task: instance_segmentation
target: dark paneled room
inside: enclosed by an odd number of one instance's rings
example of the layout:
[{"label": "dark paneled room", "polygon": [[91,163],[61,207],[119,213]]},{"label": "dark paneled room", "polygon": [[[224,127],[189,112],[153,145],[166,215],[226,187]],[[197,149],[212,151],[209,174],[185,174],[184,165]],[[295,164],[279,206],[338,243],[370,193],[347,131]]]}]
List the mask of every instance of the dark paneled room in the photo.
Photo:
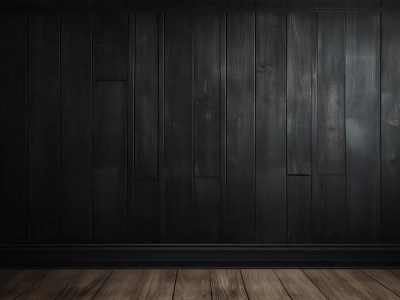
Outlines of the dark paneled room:
[{"label": "dark paneled room", "polygon": [[[0,7],[0,266],[9,268],[50,267],[331,267],[400,267],[400,0],[189,0],[3,0]],[[298,275],[277,270],[269,280],[279,280],[287,289],[284,278]],[[249,272],[240,276],[246,289],[258,275]],[[320,275],[311,270],[302,272],[316,284]],[[174,291],[178,288],[179,275],[163,274],[158,276],[175,276]],[[193,299],[182,294],[180,299]]]}]

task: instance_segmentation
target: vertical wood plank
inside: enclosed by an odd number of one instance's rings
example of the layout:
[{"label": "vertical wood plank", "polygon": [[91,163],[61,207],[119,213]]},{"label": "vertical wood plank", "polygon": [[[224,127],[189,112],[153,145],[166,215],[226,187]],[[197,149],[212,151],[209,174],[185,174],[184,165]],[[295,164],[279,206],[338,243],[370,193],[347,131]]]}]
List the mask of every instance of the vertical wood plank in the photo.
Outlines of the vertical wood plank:
[{"label": "vertical wood plank", "polygon": [[191,15],[182,13],[167,13],[165,17],[165,138],[165,176],[166,226],[167,238],[169,242],[188,242],[193,241],[194,226],[193,217],[193,166],[192,121],[193,102],[192,87],[193,72],[192,67],[193,44],[192,35],[193,27]]},{"label": "vertical wood plank", "polygon": [[59,7],[61,0],[28,0],[28,2],[29,8],[38,9],[46,9],[53,8],[51,9],[57,8]]},{"label": "vertical wood plank", "polygon": [[158,178],[158,17],[157,13],[137,13],[136,20],[135,73],[135,172],[135,178]]},{"label": "vertical wood plank", "polygon": [[210,274],[210,270],[206,269],[179,269],[177,275],[173,299],[180,300],[192,300],[199,299],[210,300],[212,299],[211,295]]},{"label": "vertical wood plank", "polygon": [[128,70],[128,13],[107,13],[96,13],[94,17],[93,40],[94,78],[97,80],[127,80]]},{"label": "vertical wood plank", "polygon": [[158,220],[158,179],[135,179],[135,192],[134,197],[135,201],[134,203],[132,221],[134,224],[132,230],[133,233],[132,240],[138,243],[156,243],[159,241]]},{"label": "vertical wood plank", "polygon": [[200,14],[195,16],[194,44],[194,98],[195,104],[194,135],[194,172],[195,176],[220,176],[220,90],[221,86],[220,81],[220,16],[217,14]]},{"label": "vertical wood plank", "polygon": [[305,243],[310,243],[311,241],[312,222],[311,215],[312,202],[311,195],[311,176],[288,176],[287,181],[287,191],[288,213],[288,242],[296,244]]},{"label": "vertical wood plank", "polygon": [[311,121],[312,87],[312,69],[315,43],[316,39],[316,15],[311,13],[288,13],[287,60],[287,165],[287,171],[289,175],[311,175]]},{"label": "vertical wood plank", "polygon": [[316,0],[316,5],[320,8],[345,8],[346,6],[346,0]]},{"label": "vertical wood plank", "polygon": [[228,299],[241,300],[248,299],[246,293],[242,278],[239,270],[233,269],[215,269],[211,271],[211,280],[212,298],[217,300]]},{"label": "vertical wood plank", "polygon": [[27,172],[26,113],[26,105],[27,41],[27,14],[0,14],[0,39],[1,43],[0,50],[0,88],[1,92],[0,111],[0,213],[0,243],[26,243],[27,208]]},{"label": "vertical wood plank", "polygon": [[93,1],[93,6],[97,9],[106,9],[110,10],[115,9],[123,9],[127,7],[129,1],[130,2],[134,0],[90,0]]},{"label": "vertical wood plank", "polygon": [[254,13],[228,13],[227,18],[227,187],[226,236],[227,242],[238,243],[255,243],[255,124],[255,44],[255,18]]},{"label": "vertical wood plank", "polygon": [[198,243],[216,243],[220,242],[220,179],[217,177],[195,177],[195,205],[194,209],[195,211],[194,215],[195,225],[195,241]]},{"label": "vertical wood plank", "polygon": [[400,52],[400,38],[398,34],[400,27],[400,14],[397,12],[393,13],[384,13],[382,16],[382,53],[381,57],[382,61],[381,98],[381,136],[382,190],[382,237],[384,242],[398,243],[400,239],[400,204],[398,200],[400,199],[400,143],[399,139],[400,129],[400,89],[399,85],[400,75],[399,70],[400,66],[399,62]]},{"label": "vertical wood plank", "polygon": [[256,0],[225,0],[226,2],[226,6],[229,8],[250,8],[255,6]]},{"label": "vertical wood plank", "polygon": [[344,96],[345,73],[344,28],[344,14],[340,13],[320,13],[318,19],[318,84],[317,97],[318,105],[317,109],[318,121],[318,135],[317,139],[318,145],[318,154],[317,162],[319,174],[345,174],[345,153]]},{"label": "vertical wood plank", "polygon": [[28,185],[29,241],[35,243],[55,243],[60,241],[60,87],[60,73],[59,66],[60,62],[59,35],[59,14],[44,12],[30,14],[28,18],[28,109],[27,113],[28,137]]},{"label": "vertical wood plank", "polygon": [[92,46],[91,31],[91,14],[86,12],[76,13],[62,13],[61,28],[61,147],[61,242],[86,243],[91,242],[91,184],[92,174],[91,163],[92,113],[91,50]]},{"label": "vertical wood plank", "polygon": [[287,6],[287,1],[289,0],[256,0],[256,7],[273,8],[283,8]]},{"label": "vertical wood plank", "polygon": [[258,12],[256,16],[256,195],[257,243],[287,243],[286,210],[286,57],[281,54],[286,52],[286,27],[286,14]]},{"label": "vertical wood plank", "polygon": [[126,241],[127,223],[126,174],[126,142],[127,134],[126,130],[127,118],[127,87],[125,82],[119,82],[112,81],[108,82],[96,82],[94,88],[93,111],[93,240],[97,243],[119,242],[120,243]]},{"label": "vertical wood plank", "polygon": [[384,8],[399,8],[400,6],[400,2],[396,0],[381,0],[382,5],[380,5]]},{"label": "vertical wood plank", "polygon": [[317,175],[317,182],[318,185],[317,189],[316,202],[313,208],[315,212],[313,216],[313,242],[318,243],[344,243],[346,236],[346,196],[345,183],[346,185],[345,175]]},{"label": "vertical wood plank", "polygon": [[379,57],[380,25],[378,13],[348,13],[346,23],[346,193],[347,233],[349,241],[356,243],[378,242],[380,237],[381,208],[380,197],[380,103],[379,87],[380,77]]},{"label": "vertical wood plank", "polygon": [[346,6],[349,8],[359,8],[363,9],[368,8],[378,8],[380,5],[380,1],[382,0],[346,0]]},{"label": "vertical wood plank", "polygon": [[287,0],[289,8],[290,7],[295,7],[308,8],[315,7],[318,1],[319,0]]}]

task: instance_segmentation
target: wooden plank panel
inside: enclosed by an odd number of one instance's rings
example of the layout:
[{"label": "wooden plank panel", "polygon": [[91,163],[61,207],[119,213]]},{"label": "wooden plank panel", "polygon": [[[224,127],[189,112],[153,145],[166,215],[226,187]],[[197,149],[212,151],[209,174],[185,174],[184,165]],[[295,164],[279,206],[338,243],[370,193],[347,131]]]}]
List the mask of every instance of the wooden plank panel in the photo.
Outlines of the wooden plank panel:
[{"label": "wooden plank panel", "polygon": [[346,181],[344,175],[317,175],[317,184],[318,184],[316,201],[313,206],[314,211],[313,220],[313,242],[318,243],[341,243],[345,242],[346,236],[346,192],[345,187]]},{"label": "wooden plank panel", "polygon": [[94,87],[93,112],[93,240],[100,243],[113,242],[122,242],[126,241],[127,226],[126,171],[126,142],[127,134],[126,130],[127,118],[127,87],[125,82],[97,82]]},{"label": "wooden plank panel", "polygon": [[288,300],[291,299],[276,274],[273,270],[249,269],[245,269],[241,271],[244,283],[249,299],[253,300],[257,299],[261,300],[264,299],[284,299]]},{"label": "wooden plank panel", "polygon": [[45,9],[54,8],[58,8],[60,5],[61,0],[28,0],[28,2],[29,8],[36,9]]},{"label": "wooden plank panel", "polygon": [[0,39],[1,43],[0,50],[0,88],[1,92],[0,111],[0,213],[0,243],[26,243],[27,203],[27,177],[26,108],[26,84],[27,42],[27,19],[26,14],[0,14]]},{"label": "wooden plank panel", "polygon": [[358,270],[316,270],[310,269],[304,271],[309,277],[328,298],[333,300],[338,299],[383,299],[400,299],[397,296],[370,277]]},{"label": "wooden plank panel", "polygon": [[380,234],[380,217],[381,213],[380,200],[380,138],[379,134],[380,124],[380,105],[379,84],[380,80],[379,53],[380,30],[379,13],[348,13],[346,23],[346,162],[346,172],[347,222],[348,226],[347,231],[349,241],[356,243],[378,242]]},{"label": "wooden plank panel", "polygon": [[287,243],[286,212],[286,57],[281,53],[286,53],[286,39],[282,38],[286,35],[286,14],[258,12],[256,16],[256,187],[257,243]]},{"label": "wooden plank panel", "polygon": [[311,243],[312,224],[311,211],[312,207],[311,190],[311,176],[288,176],[287,181],[288,223],[288,242],[296,244],[301,243]]},{"label": "wooden plank panel", "polygon": [[287,6],[287,0],[256,0],[256,7],[271,8],[283,8]]},{"label": "wooden plank panel", "polygon": [[178,270],[175,288],[173,300],[192,300],[199,299],[207,300],[207,299],[211,300],[210,271],[211,270],[205,269],[198,270],[194,269],[182,269]]},{"label": "wooden plank panel", "polygon": [[256,0],[226,0],[226,3],[227,7],[232,8],[230,7],[237,8],[250,8],[255,6]]},{"label": "wooden plank panel", "polygon": [[316,6],[318,6],[320,8],[345,8],[346,6],[346,0],[316,0]]},{"label": "wooden plank panel", "polygon": [[194,43],[194,101],[195,105],[194,124],[194,172],[195,176],[220,176],[220,121],[221,116],[220,108],[220,92],[221,86],[220,79],[220,16],[217,14],[200,14],[195,16]]},{"label": "wooden plank panel", "polygon": [[345,154],[344,95],[345,74],[344,27],[344,14],[340,13],[320,13],[318,19],[318,87],[317,94],[318,136],[317,140],[318,144],[318,154],[317,162],[319,174],[345,174]]},{"label": "wooden plank panel", "polygon": [[195,228],[195,241],[198,243],[216,243],[220,242],[220,232],[221,234],[220,225],[220,178],[216,177],[195,177],[195,210],[194,214]]},{"label": "wooden plank panel", "polygon": [[135,157],[135,178],[158,178],[158,50],[158,13],[136,13],[136,40],[135,53],[136,57],[135,62]]},{"label": "wooden plank panel", "polygon": [[83,299],[91,300],[96,294],[107,279],[112,271],[110,270],[101,270],[96,269],[92,270],[81,270],[79,274],[74,279],[69,281],[67,287],[58,295],[57,299],[63,299],[67,300],[72,299]]},{"label": "wooden plank panel", "polygon": [[29,241],[35,243],[54,243],[60,241],[60,90],[59,86],[60,76],[59,66],[60,62],[59,35],[59,15],[52,13],[31,13],[28,19],[28,103],[27,111],[28,139],[28,185]]},{"label": "wooden plank panel", "polygon": [[61,0],[62,8],[73,9],[78,9],[85,8],[87,9],[92,7],[93,1],[91,0]]},{"label": "wooden plank panel", "polygon": [[132,238],[134,242],[141,243],[157,243],[159,240],[159,220],[158,215],[159,211],[158,200],[158,180],[150,179],[137,179],[135,182],[135,193],[134,198],[135,200],[133,208],[133,218],[132,222],[134,223],[132,230],[133,234]]},{"label": "wooden plank panel", "polygon": [[313,299],[317,300],[328,299],[321,292],[305,274],[300,270],[281,269],[279,270],[275,270],[276,274],[277,274],[289,295],[293,300],[309,299]]},{"label": "wooden plank panel", "polygon": [[127,7],[128,3],[129,2],[134,0],[90,0],[93,2],[93,6],[97,9],[106,9],[110,10],[117,9],[123,9]]},{"label": "wooden plank panel", "polygon": [[127,80],[128,68],[128,13],[96,13],[94,17],[93,47],[94,63],[94,78],[97,80]]},{"label": "wooden plank panel", "polygon": [[[56,270],[52,270],[49,272],[42,278],[29,288],[22,294],[15,299],[32,299],[30,300],[39,299],[55,299],[60,296],[63,291],[69,288],[72,282],[76,282],[78,285],[70,289],[75,289],[76,295],[84,296],[85,294],[90,294],[90,292],[85,290],[85,281],[89,280],[94,284],[96,280],[93,280],[93,278],[89,279],[92,276],[84,276],[89,272],[85,270],[71,269],[58,269]],[[91,299],[89,295],[89,297],[83,297],[83,299]],[[90,272],[93,273],[97,272],[99,271],[94,271]]]},{"label": "wooden plank panel", "polygon": [[312,70],[314,50],[316,39],[316,15],[311,13],[288,13],[287,60],[287,165],[287,171],[289,175],[311,175],[311,115],[312,93]]},{"label": "wooden plank panel", "polygon": [[308,7],[308,8],[315,7],[317,3],[318,0],[287,0],[289,8],[290,7],[299,7],[303,8]]},{"label": "wooden plank panel", "polygon": [[45,270],[0,270],[0,299],[14,299],[34,284],[44,276],[48,272]]},{"label": "wooden plank panel", "polygon": [[151,299],[168,300],[172,299],[174,291],[175,282],[176,280],[177,270],[169,269],[148,269],[143,271],[143,273],[133,293],[134,299],[141,300]]},{"label": "wooden plank panel", "polygon": [[367,269],[362,271],[373,278],[388,289],[400,297],[400,276],[397,275],[389,270],[387,270]]},{"label": "wooden plank panel", "polygon": [[228,13],[227,18],[227,133],[227,181],[226,242],[233,243],[255,243],[255,134],[255,37],[255,18],[254,13]]},{"label": "wooden plank panel", "polygon": [[400,198],[400,142],[399,138],[400,130],[400,90],[399,83],[400,77],[398,59],[400,56],[400,38],[398,34],[400,27],[400,15],[397,11],[396,13],[384,13],[382,19],[382,67],[381,72],[382,76],[381,83],[381,132],[382,194],[382,238],[384,242],[391,243],[398,243],[400,239],[400,202],[398,201]]},{"label": "wooden plank panel", "polygon": [[193,165],[192,124],[193,101],[192,90],[192,78],[193,74],[192,65],[193,42],[192,37],[192,15],[181,13],[167,13],[165,17],[165,139],[165,190],[166,212],[166,233],[168,242],[188,242],[193,241],[193,178]]},{"label": "wooden plank panel", "polygon": [[382,0],[381,2],[381,4],[382,2],[381,7],[386,8],[399,8],[400,6],[400,2],[397,0]]},{"label": "wooden plank panel", "polygon": [[357,8],[361,9],[370,8],[378,8],[380,5],[380,1],[382,0],[346,0],[346,4],[348,8]]},{"label": "wooden plank panel", "polygon": [[228,299],[237,300],[248,299],[246,293],[242,278],[239,270],[233,269],[215,269],[210,271],[211,273],[211,280],[212,298],[216,300]]},{"label": "wooden plank panel", "polygon": [[66,13],[62,13],[61,30],[61,149],[61,238],[62,242],[87,243],[91,241],[91,180],[92,176],[91,162],[92,114],[91,49],[92,45],[91,32],[91,14],[86,12],[76,13]]},{"label": "wooden plank panel", "polygon": [[135,294],[133,294],[138,283],[143,274],[143,270],[137,269],[131,270],[127,269],[125,270],[122,269],[118,270],[114,270],[100,289],[94,298],[95,300],[104,299],[106,300],[111,299],[129,299]]}]

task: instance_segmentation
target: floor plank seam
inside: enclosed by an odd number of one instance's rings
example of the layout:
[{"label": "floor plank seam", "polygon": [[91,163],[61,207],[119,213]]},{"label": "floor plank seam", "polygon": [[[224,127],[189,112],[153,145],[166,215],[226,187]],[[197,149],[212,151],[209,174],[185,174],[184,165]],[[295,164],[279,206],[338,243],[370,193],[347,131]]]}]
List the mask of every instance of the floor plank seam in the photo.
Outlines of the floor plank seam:
[{"label": "floor plank seam", "polygon": [[108,276],[106,276],[105,280],[104,280],[99,288],[94,295],[93,294],[92,300],[96,298],[96,297],[103,288],[104,287],[106,283],[114,272],[116,270],[114,269],[112,270],[110,271],[112,272],[109,272]]},{"label": "floor plank seam", "polygon": [[276,273],[275,269],[272,269],[272,270],[276,276],[280,283],[284,289],[286,293],[291,300],[293,300],[292,296],[291,295],[288,290],[287,290],[285,285],[283,283],[281,279],[277,273]]},{"label": "floor plank seam", "polygon": [[304,269],[301,269],[301,271],[311,282],[325,297],[325,298],[329,300],[329,298],[319,287],[311,278],[311,277],[308,276],[307,272],[304,271]]},{"label": "floor plank seam", "polygon": [[366,270],[362,270],[360,271],[369,277],[380,285],[384,288],[388,290],[400,298],[400,295],[395,292],[387,286],[382,283],[378,280],[374,278],[374,277],[370,275],[366,272],[364,271]]},{"label": "floor plank seam", "polygon": [[247,290],[247,288],[245,282],[243,278],[242,269],[239,269],[239,271],[243,285],[246,295],[247,299],[250,300],[249,294]]},{"label": "floor plank seam", "polygon": [[51,271],[49,270],[46,271],[46,272],[35,281],[30,285],[21,291],[14,299],[15,300],[17,299],[27,291],[40,281]]},{"label": "floor plank seam", "polygon": [[175,297],[175,292],[177,279],[178,275],[179,269],[176,269],[175,276],[174,286],[173,288],[172,299],[170,300],[173,300]]}]

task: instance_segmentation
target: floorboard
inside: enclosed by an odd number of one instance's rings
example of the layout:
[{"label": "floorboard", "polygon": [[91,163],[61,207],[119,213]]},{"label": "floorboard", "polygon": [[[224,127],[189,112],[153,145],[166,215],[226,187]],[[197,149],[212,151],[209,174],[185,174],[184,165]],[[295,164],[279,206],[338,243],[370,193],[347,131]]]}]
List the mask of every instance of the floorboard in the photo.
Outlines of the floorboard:
[{"label": "floorboard", "polygon": [[45,270],[0,270],[0,299],[14,299],[34,284],[48,272]]},{"label": "floorboard", "polygon": [[389,270],[384,270],[368,269],[362,271],[390,290],[398,296],[400,296],[400,272],[392,272]]},{"label": "floorboard", "polygon": [[210,276],[210,270],[206,269],[196,270],[183,269],[178,271],[177,278],[175,287],[174,300],[193,300],[198,299],[205,300],[212,299],[211,293]]},{"label": "floorboard", "polygon": [[116,270],[112,272],[112,273],[98,292],[94,299],[110,299],[111,297],[114,299],[127,299],[131,298],[138,283],[143,274],[144,270]]},{"label": "floorboard", "polygon": [[248,299],[240,272],[239,270],[231,269],[220,269],[216,270],[211,270],[211,284],[213,299],[217,299],[219,300],[226,299],[237,300]]},{"label": "floorboard", "polygon": [[323,292],[329,299],[377,299],[375,300],[384,299],[400,299],[399,297],[370,277],[361,271],[359,270],[305,270],[305,272],[309,277]]},{"label": "floorboard", "polygon": [[149,270],[144,271],[141,277],[134,293],[135,296],[134,299],[139,300],[151,299],[164,300],[169,300],[173,298],[174,288],[177,274],[177,270],[168,269],[166,270]]}]

